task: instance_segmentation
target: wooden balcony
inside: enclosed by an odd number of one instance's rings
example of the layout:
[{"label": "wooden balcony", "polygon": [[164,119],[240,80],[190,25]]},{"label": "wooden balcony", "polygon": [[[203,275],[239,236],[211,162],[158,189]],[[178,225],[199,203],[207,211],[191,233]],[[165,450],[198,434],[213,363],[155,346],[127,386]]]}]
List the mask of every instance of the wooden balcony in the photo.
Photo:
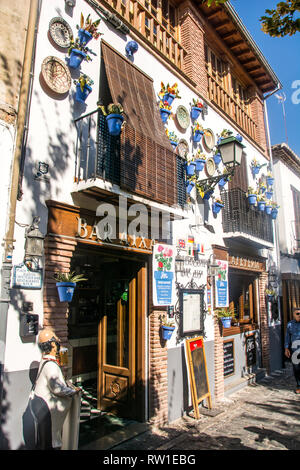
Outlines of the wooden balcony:
[{"label": "wooden balcony", "polygon": [[208,81],[208,95],[209,99],[219,107],[236,122],[238,126],[248,134],[252,139],[256,141],[257,136],[256,135],[257,125],[252,119],[247,112],[222,86],[211,74],[207,73]]},{"label": "wooden balcony", "polygon": [[140,2],[136,0],[104,0],[103,3],[109,5],[110,9],[117,13],[122,17],[124,21],[135,29],[137,33],[141,36],[153,47],[161,54],[172,62],[180,71],[183,67],[183,58],[185,51],[184,49],[176,38],[176,33],[175,29],[169,25],[165,24],[162,18],[160,18],[159,12],[150,7],[148,8]]}]

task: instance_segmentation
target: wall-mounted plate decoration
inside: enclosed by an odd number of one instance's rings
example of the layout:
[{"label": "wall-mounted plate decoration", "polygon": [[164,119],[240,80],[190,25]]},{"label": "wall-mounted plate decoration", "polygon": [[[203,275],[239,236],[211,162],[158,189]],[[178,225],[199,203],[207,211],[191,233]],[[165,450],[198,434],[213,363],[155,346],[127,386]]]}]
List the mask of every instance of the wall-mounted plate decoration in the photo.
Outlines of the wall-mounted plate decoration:
[{"label": "wall-mounted plate decoration", "polygon": [[176,114],[177,120],[179,125],[182,129],[186,129],[189,127],[190,123],[190,116],[188,110],[184,106],[180,105],[177,107]]},{"label": "wall-mounted plate decoration", "polygon": [[70,26],[63,18],[59,17],[55,17],[53,18],[52,18],[49,24],[49,33],[51,38],[57,46],[61,47],[62,48],[66,48],[70,47],[71,38],[73,37],[73,33],[71,28]]},{"label": "wall-mounted plate decoration", "polygon": [[64,94],[68,92],[71,86],[72,81],[70,72],[67,66],[63,61],[56,57],[52,56],[47,56],[44,60],[42,64],[41,71],[42,76],[46,84],[50,89],[52,91],[58,94]]},{"label": "wall-mounted plate decoration", "polygon": [[189,151],[189,147],[187,141],[183,139],[181,139],[178,144],[177,147],[177,152],[180,157],[185,158],[187,157]]},{"label": "wall-mounted plate decoration", "polygon": [[202,141],[205,148],[208,152],[212,150],[214,148],[215,144],[215,136],[212,130],[210,129],[205,129],[205,130]]},{"label": "wall-mounted plate decoration", "polygon": [[213,158],[209,158],[206,160],[206,164],[205,166],[206,172],[209,177],[214,175],[214,174],[216,170],[216,166],[214,161]]}]

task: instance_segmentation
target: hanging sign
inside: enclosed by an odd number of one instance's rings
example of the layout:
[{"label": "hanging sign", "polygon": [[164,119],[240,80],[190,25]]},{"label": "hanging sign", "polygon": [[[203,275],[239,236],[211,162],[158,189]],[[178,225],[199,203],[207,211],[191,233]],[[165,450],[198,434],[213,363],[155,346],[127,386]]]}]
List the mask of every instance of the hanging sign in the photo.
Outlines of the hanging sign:
[{"label": "hanging sign", "polygon": [[156,306],[167,306],[174,305],[175,301],[174,295],[175,293],[175,247],[170,245],[159,243],[161,244],[154,245],[153,250],[153,304]]},{"label": "hanging sign", "polygon": [[228,280],[228,262],[221,260],[216,260],[216,264],[219,266],[217,274],[215,277],[215,306],[218,308],[225,307],[229,307]]},{"label": "hanging sign", "polygon": [[12,288],[31,289],[42,289],[42,269],[33,270],[29,270],[25,264],[22,263],[13,267],[13,273]]}]

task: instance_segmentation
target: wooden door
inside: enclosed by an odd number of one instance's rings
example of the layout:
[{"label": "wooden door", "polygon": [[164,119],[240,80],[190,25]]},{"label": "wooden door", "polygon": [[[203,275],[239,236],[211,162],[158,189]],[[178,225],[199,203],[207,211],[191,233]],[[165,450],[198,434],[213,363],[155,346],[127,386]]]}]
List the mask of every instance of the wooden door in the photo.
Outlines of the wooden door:
[{"label": "wooden door", "polygon": [[98,408],[104,411],[109,411],[119,416],[140,419],[141,411],[137,405],[142,403],[136,385],[140,382],[139,375],[140,363],[136,353],[144,342],[144,333],[140,335],[141,327],[144,323],[143,319],[145,315],[144,309],[140,307],[144,293],[144,286],[140,285],[141,273],[146,269],[138,264],[135,268],[129,264],[127,277],[109,279],[105,280],[105,301],[103,307],[103,311],[99,326],[98,355],[99,359],[98,382]]}]

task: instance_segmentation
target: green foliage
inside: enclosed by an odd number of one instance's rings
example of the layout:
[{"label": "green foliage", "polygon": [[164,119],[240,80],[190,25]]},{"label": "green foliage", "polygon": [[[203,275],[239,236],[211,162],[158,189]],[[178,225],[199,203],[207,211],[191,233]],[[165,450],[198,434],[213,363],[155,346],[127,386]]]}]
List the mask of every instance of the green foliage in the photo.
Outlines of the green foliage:
[{"label": "green foliage", "polygon": [[207,3],[208,8],[209,7],[213,4],[217,5],[219,4],[223,4],[227,2],[229,0],[203,0],[202,3]]},{"label": "green foliage", "polygon": [[121,115],[124,111],[122,105],[119,103],[112,103],[107,106],[107,111],[105,110],[105,106],[99,105],[98,106],[102,111],[104,116],[106,116],[110,114],[119,114]]},{"label": "green foliage", "polygon": [[226,308],[218,308],[215,313],[218,319],[219,318],[229,317],[233,318],[235,317],[235,313],[234,309]]},{"label": "green foliage", "polygon": [[80,84],[81,91],[83,91],[85,85],[91,86],[95,83],[94,82],[90,77],[85,74],[81,74],[79,78],[74,80],[73,81],[75,85]]},{"label": "green foliage", "polygon": [[265,33],[270,35],[272,37],[283,37],[287,35],[291,36],[300,31],[300,18],[294,18],[296,12],[300,12],[300,0],[286,0],[278,3],[276,9],[266,9],[265,11],[266,15],[263,16],[259,19],[262,23],[262,29]]},{"label": "green foliage", "polygon": [[57,282],[70,282],[75,283],[83,281],[85,281],[89,280],[83,277],[83,274],[76,274],[75,271],[67,273],[63,272],[58,272],[54,274],[54,278],[56,281]]}]

